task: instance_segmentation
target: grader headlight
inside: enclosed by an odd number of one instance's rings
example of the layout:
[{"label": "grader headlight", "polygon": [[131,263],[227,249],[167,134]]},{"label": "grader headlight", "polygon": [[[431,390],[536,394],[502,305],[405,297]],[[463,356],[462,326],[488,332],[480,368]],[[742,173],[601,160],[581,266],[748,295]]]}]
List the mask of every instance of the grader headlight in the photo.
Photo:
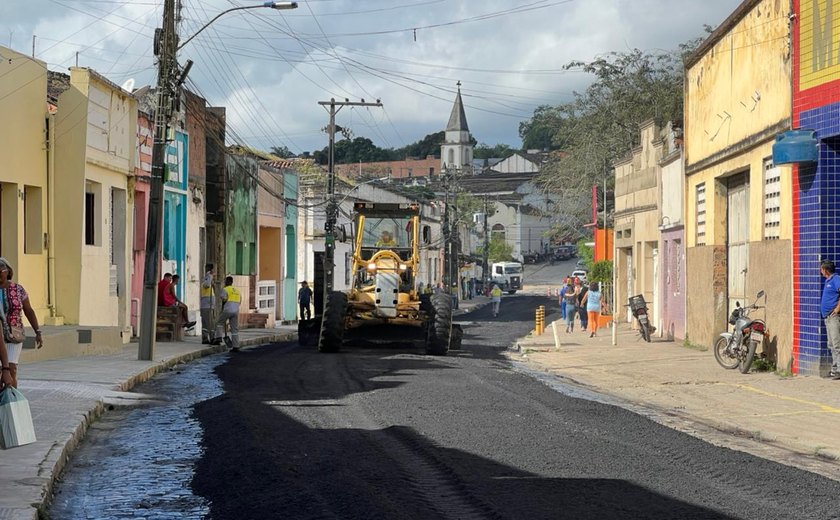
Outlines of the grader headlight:
[{"label": "grader headlight", "polygon": [[377,266],[376,263],[372,262],[367,265],[367,270],[372,272],[377,270]]},{"label": "grader headlight", "polygon": [[402,271],[406,271],[407,269],[407,265],[405,264],[399,264],[399,270]]}]

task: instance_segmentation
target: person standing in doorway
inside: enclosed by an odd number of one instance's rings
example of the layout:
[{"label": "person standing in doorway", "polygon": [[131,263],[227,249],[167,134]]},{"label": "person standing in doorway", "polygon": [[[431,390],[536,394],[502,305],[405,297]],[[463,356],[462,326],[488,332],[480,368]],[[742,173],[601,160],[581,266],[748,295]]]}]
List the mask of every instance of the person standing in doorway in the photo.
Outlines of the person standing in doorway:
[{"label": "person standing in doorway", "polygon": [[832,365],[828,376],[835,380],[840,380],[840,276],[837,276],[835,262],[828,260],[821,262],[820,271],[822,276],[826,279],[821,299],[821,315],[824,320],[827,336],[828,346],[832,356]]},{"label": "person standing in doorway", "polygon": [[214,334],[214,322],[213,318],[214,304],[214,277],[215,271],[214,264],[208,263],[205,267],[205,273],[201,283],[200,294],[200,313],[202,324],[202,344],[208,344],[212,343]]},{"label": "person standing in doorway", "polygon": [[[7,362],[4,362],[3,367],[9,367],[2,372],[9,372],[6,380],[11,379],[10,386],[18,388],[17,369],[23,345],[23,325],[22,314],[26,316],[30,326],[34,329],[37,348],[41,348],[43,344],[42,336],[37,317],[31,306],[26,290],[19,284],[12,281],[14,272],[9,262],[4,258],[0,257],[0,305],[2,305],[3,325]],[[10,338],[13,329],[17,329],[20,334],[20,338]]]},{"label": "person standing in doorway", "polygon": [[301,320],[307,320],[311,319],[311,310],[310,306],[313,293],[311,289],[308,285],[307,281],[303,281],[300,283],[301,287],[298,294],[298,300]]},{"label": "person standing in doorway", "polygon": [[241,301],[241,295],[239,289],[233,286],[233,277],[227,276],[224,282],[223,292],[221,296],[223,304],[222,311],[216,323],[216,338],[213,343],[220,344],[225,334],[225,325],[229,326],[231,342],[230,349],[237,352],[239,348],[238,319]]}]

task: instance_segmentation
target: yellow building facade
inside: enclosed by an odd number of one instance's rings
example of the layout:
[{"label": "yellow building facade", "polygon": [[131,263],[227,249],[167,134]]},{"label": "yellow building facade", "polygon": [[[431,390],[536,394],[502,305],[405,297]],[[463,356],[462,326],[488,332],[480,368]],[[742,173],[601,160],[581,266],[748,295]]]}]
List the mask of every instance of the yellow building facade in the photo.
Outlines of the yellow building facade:
[{"label": "yellow building facade", "polygon": [[41,324],[50,313],[47,267],[49,241],[53,238],[48,233],[48,147],[49,113],[47,103],[47,64],[0,46],[0,112],[3,122],[0,126],[0,225],[0,254],[12,264],[15,274],[14,279],[25,287]]},{"label": "yellow building facade", "polygon": [[686,333],[691,342],[710,346],[718,334],[727,328],[727,317],[736,304],[752,304],[759,289],[766,292],[766,310],[753,315],[760,318],[769,317],[768,326],[771,338],[767,345],[768,354],[776,357],[779,368],[789,367],[791,359],[791,288],[792,188],[790,167],[772,164],[772,145],[777,134],[790,128],[791,108],[791,57],[789,45],[789,3],[772,0],[745,0],[710,36],[687,61],[685,82],[686,254]]},{"label": "yellow building facade", "polygon": [[56,221],[56,280],[58,309],[67,323],[92,326],[119,327],[126,342],[130,337],[130,267],[133,238],[133,205],[137,112],[137,101],[128,93],[95,72],[85,68],[71,68],[70,87],[59,96],[56,120],[56,193],[55,212],[62,217]]}]

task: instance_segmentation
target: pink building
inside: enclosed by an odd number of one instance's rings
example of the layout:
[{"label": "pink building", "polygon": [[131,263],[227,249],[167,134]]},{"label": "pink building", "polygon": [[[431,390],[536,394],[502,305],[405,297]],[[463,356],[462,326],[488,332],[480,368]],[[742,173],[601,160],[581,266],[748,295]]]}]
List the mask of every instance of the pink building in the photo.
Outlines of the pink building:
[{"label": "pink building", "polygon": [[143,287],[145,265],[146,231],[148,215],[147,211],[149,196],[152,159],[153,133],[153,120],[151,116],[139,110],[137,121],[137,135],[135,180],[133,196],[134,200],[134,216],[133,267],[131,279],[131,312],[130,321],[133,333],[136,337],[140,321],[140,310]]}]

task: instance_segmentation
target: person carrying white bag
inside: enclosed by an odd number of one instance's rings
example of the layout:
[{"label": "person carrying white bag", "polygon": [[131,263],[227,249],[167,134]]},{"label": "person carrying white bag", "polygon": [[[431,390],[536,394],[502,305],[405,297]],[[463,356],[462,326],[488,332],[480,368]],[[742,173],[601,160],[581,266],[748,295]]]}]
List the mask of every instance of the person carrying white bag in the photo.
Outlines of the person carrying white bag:
[{"label": "person carrying white bag", "polygon": [[13,379],[9,367],[9,360],[2,334],[0,334],[0,446],[6,449],[31,443],[36,441],[33,424],[28,402],[18,390],[12,386]]}]

